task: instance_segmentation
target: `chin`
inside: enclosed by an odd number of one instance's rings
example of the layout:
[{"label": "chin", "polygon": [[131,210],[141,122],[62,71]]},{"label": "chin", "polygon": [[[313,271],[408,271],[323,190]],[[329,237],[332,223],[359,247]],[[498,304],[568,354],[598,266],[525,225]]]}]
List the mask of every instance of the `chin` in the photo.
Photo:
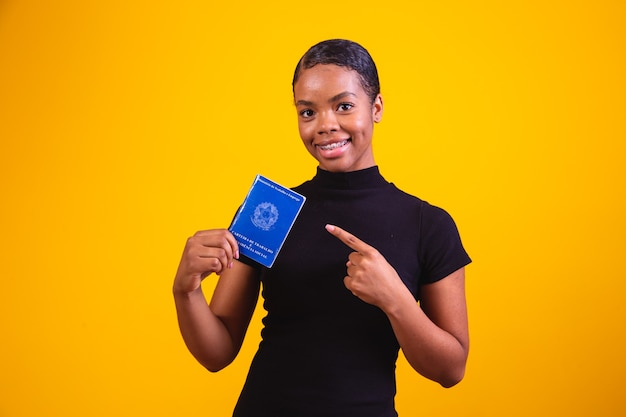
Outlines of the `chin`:
[{"label": "chin", "polygon": [[334,162],[330,162],[326,161],[327,162],[320,162],[319,167],[324,170],[331,172],[348,172],[357,170],[359,168],[354,168],[354,166],[350,164],[346,164],[339,161]]}]

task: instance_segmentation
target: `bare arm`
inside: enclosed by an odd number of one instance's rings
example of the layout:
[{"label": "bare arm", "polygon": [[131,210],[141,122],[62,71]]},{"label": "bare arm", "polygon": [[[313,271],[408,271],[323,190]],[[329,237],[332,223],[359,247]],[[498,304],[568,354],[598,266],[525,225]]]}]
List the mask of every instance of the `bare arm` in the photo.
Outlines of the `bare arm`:
[{"label": "bare arm", "polygon": [[394,302],[383,307],[390,320],[397,338],[409,363],[424,376],[438,382],[445,387],[450,387],[461,381],[464,376],[469,349],[469,337],[464,285],[464,268],[462,268],[437,282],[423,286],[421,296],[421,308],[407,289],[399,288]]},{"label": "bare arm", "polygon": [[[236,356],[241,346],[252,315],[256,306],[259,292],[259,283],[256,271],[251,267],[235,260],[238,256],[237,243],[229,231],[222,229],[199,232],[188,240],[175,278],[173,290],[180,330],[187,347],[195,358],[210,371],[216,372],[228,365]],[[201,287],[202,280],[213,272],[220,276],[210,304],[206,300]]]},{"label": "bare arm", "polygon": [[344,280],[346,287],[364,301],[379,307],[387,314],[395,334],[406,357],[413,368],[422,375],[439,383],[445,387],[450,387],[458,383],[463,378],[469,350],[469,341],[464,283],[464,269],[462,268],[437,282],[423,287],[421,297],[423,306],[418,305],[413,296],[393,268],[376,249],[368,245],[349,233],[335,226],[327,226],[327,230],[357,252],[350,254],[347,264],[347,275]]}]

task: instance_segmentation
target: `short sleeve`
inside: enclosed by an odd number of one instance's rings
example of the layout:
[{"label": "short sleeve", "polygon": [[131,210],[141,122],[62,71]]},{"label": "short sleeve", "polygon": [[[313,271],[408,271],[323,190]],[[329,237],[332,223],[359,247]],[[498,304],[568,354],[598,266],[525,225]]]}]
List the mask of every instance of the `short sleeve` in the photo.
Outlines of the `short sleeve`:
[{"label": "short sleeve", "polygon": [[422,212],[420,228],[421,232],[420,259],[422,266],[422,275],[420,279],[421,284],[433,283],[444,278],[459,269],[469,264],[471,260],[464,248],[456,225],[453,219],[445,210],[424,202]]}]

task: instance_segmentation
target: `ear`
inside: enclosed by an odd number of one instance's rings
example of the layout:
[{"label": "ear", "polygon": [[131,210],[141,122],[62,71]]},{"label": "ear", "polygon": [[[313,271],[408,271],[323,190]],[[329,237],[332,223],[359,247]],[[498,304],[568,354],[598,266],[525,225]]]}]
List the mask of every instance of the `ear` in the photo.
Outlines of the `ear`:
[{"label": "ear", "polygon": [[378,94],[374,101],[374,102],[372,106],[372,114],[373,120],[375,123],[379,123],[382,119],[383,111],[383,100],[381,94]]}]

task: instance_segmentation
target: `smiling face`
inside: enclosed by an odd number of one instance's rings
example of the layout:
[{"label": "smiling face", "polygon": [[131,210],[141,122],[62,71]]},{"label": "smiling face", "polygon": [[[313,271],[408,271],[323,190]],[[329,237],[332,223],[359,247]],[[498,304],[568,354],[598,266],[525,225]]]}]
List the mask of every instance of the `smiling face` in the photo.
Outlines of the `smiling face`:
[{"label": "smiling face", "polygon": [[348,172],[368,168],[375,165],[372,147],[373,125],[381,120],[383,108],[381,95],[377,95],[373,104],[363,88],[357,71],[331,64],[319,64],[310,68],[301,70],[297,81],[294,86],[294,98],[298,115],[298,123],[300,136],[309,153],[317,160],[321,169],[333,172]]}]

